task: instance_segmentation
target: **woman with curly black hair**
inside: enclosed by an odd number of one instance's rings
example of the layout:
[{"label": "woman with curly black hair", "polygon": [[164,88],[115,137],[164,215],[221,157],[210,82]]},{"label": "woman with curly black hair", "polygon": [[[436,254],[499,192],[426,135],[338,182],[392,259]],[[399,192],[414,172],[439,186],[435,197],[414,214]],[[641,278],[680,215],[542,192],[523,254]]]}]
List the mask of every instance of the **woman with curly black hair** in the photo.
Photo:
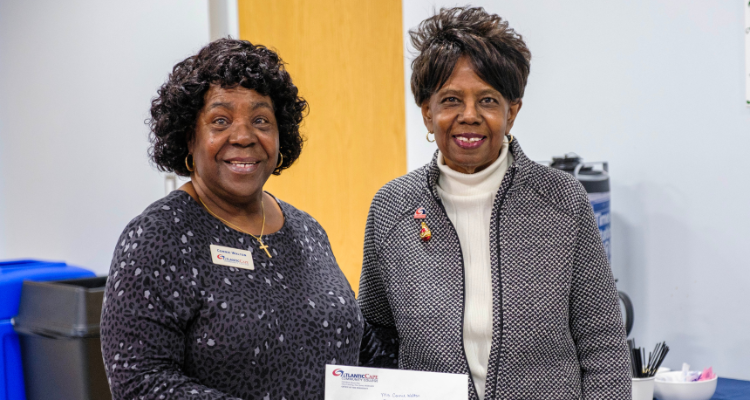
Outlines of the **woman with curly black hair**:
[{"label": "woman with curly black hair", "polygon": [[198,53],[177,64],[151,104],[151,158],[159,169],[191,177],[191,181],[152,205],[128,224],[116,245],[102,313],[101,334],[104,362],[114,399],[184,398],[189,399],[302,399],[323,398],[325,364],[356,364],[364,323],[349,284],[335,261],[325,230],[312,217],[262,190],[268,177],[290,167],[300,155],[303,141],[298,130],[307,106],[276,53],[262,46],[239,40],[221,39],[203,47]]}]

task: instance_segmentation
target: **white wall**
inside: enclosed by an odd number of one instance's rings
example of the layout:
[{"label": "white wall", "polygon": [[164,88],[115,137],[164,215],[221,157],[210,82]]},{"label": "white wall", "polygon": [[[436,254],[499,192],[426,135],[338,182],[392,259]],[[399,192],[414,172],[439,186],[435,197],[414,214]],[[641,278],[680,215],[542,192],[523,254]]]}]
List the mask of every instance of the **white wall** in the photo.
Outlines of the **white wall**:
[{"label": "white wall", "polygon": [[116,240],[124,226],[148,205],[164,195],[164,177],[147,161],[148,129],[143,120],[149,117],[150,100],[175,63],[194,53],[208,42],[208,8],[206,0],[160,0],[96,1],[92,0],[44,1],[1,0],[0,5],[0,259],[28,257],[66,261],[105,274],[108,270]]},{"label": "white wall", "polygon": [[[490,0],[472,2],[504,17],[526,40],[532,54],[532,68],[523,106],[513,131],[529,157],[541,161],[573,150],[590,161],[610,161],[613,203],[613,270],[619,281],[618,287],[631,295],[637,311],[633,335],[639,344],[649,347],[664,339],[671,348],[664,365],[678,369],[684,360],[697,368],[712,366],[720,376],[750,379],[750,211],[750,179],[747,174],[750,143],[750,108],[745,107],[743,1],[655,0],[618,1],[514,1]],[[425,141],[425,129],[409,88],[409,56],[406,65],[408,166],[411,170],[429,161],[436,146]],[[405,48],[409,49],[407,31],[432,14],[433,7],[456,3],[419,0],[404,0]]]},{"label": "white wall", "polygon": [[238,5],[237,0],[208,0],[209,16],[209,39],[213,41],[221,38],[230,37],[235,39],[239,38],[239,24]]}]

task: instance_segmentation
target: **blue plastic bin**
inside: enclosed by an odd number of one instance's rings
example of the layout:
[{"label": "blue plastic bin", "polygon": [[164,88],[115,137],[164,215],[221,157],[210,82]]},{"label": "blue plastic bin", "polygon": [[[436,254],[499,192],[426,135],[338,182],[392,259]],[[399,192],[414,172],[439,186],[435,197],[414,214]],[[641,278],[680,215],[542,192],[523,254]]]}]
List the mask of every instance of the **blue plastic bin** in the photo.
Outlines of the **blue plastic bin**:
[{"label": "blue plastic bin", "polygon": [[10,320],[17,315],[22,285],[23,280],[42,281],[47,281],[94,277],[94,272],[78,267],[70,266],[63,262],[48,262],[35,260],[0,261],[0,400],[26,400],[25,393],[19,341]]}]

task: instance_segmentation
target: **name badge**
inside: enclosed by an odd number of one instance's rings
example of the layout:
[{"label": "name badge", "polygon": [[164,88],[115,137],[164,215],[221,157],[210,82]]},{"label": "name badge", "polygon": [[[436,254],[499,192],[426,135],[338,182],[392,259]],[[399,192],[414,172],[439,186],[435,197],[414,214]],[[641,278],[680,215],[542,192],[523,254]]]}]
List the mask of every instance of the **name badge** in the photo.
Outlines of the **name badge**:
[{"label": "name badge", "polygon": [[250,251],[210,244],[211,259],[214,264],[245,269],[254,270],[254,264]]},{"label": "name badge", "polygon": [[325,400],[382,400],[387,399],[391,400],[402,399],[435,400],[443,399],[468,400],[468,375],[391,369],[370,368],[335,365],[326,365],[325,394]]}]

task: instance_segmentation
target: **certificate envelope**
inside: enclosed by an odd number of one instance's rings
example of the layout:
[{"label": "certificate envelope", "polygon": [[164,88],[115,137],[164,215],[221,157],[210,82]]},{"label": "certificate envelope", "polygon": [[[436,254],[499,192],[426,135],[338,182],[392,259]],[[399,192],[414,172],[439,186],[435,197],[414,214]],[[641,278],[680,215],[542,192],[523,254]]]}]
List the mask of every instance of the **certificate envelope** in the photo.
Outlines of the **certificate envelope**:
[{"label": "certificate envelope", "polygon": [[430,400],[468,400],[468,375],[392,369],[371,368],[334,365],[326,365],[325,380],[325,400],[384,400],[407,399]]}]

